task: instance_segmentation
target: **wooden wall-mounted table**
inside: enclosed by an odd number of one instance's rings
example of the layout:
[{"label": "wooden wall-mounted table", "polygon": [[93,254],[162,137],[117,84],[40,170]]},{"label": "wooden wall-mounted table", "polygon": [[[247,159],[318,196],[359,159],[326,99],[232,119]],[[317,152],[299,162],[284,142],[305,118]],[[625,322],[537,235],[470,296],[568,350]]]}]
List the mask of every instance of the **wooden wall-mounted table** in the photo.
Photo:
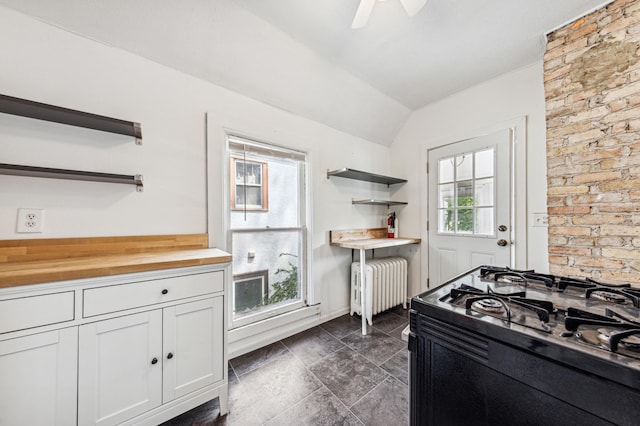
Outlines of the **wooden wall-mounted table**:
[{"label": "wooden wall-mounted table", "polygon": [[368,229],[338,230],[330,230],[330,245],[355,250],[359,250],[360,257],[361,297],[362,334],[366,336],[367,313],[371,311],[371,306],[372,300],[370,288],[370,283],[366,282],[365,270],[366,250],[373,249],[393,247],[414,244],[420,244],[421,239],[417,238],[387,238],[387,228],[370,228]]}]

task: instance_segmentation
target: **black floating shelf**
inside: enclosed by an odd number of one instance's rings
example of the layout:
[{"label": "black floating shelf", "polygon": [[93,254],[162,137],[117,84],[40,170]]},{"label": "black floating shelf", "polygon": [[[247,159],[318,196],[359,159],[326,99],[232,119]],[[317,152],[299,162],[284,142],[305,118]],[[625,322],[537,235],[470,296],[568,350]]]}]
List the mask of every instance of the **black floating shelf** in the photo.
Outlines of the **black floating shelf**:
[{"label": "black floating shelf", "polygon": [[106,173],[82,171],[41,167],[7,164],[0,163],[0,174],[9,175],[33,177],[88,181],[114,183],[135,185],[138,192],[141,192],[143,188],[143,180],[142,175],[125,175]]},{"label": "black floating shelf", "polygon": [[360,171],[348,168],[342,168],[344,169],[330,170],[327,171],[327,178],[333,176],[346,178],[370,182],[389,185],[397,184],[402,183],[406,183],[407,180],[380,175],[367,172]]},{"label": "black floating shelf", "polygon": [[0,94],[0,112],[3,113],[58,123],[101,131],[130,136],[135,138],[136,144],[142,144],[142,140],[141,127],[139,123],[122,120],[79,111],[32,101]]},{"label": "black floating shelf", "polygon": [[386,200],[367,199],[363,200],[352,200],[352,204],[355,205],[361,204],[366,205],[383,205],[388,207],[393,206],[405,205],[409,204],[406,202],[394,201]]}]

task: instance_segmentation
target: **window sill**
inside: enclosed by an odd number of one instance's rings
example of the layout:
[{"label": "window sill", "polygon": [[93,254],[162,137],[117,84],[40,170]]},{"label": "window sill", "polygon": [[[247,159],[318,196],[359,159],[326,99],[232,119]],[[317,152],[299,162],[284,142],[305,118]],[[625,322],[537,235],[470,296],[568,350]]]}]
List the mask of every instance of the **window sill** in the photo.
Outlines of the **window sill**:
[{"label": "window sill", "polygon": [[316,321],[320,315],[320,305],[314,305],[305,307],[244,326],[229,330],[228,335],[229,343],[228,347],[229,353],[229,358],[233,358],[249,352],[309,328],[310,324]]}]

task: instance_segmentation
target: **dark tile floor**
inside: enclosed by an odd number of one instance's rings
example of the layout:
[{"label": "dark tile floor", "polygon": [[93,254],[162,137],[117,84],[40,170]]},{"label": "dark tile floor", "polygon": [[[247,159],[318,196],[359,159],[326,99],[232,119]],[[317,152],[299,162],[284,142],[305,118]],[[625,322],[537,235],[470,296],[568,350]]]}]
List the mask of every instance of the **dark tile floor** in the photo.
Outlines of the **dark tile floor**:
[{"label": "dark tile floor", "polygon": [[345,315],[301,333],[231,360],[229,367],[229,414],[220,418],[216,399],[168,421],[163,426],[237,425],[241,426],[264,425],[385,425],[408,425],[408,363],[407,344],[401,340],[401,332],[408,323],[406,310],[396,309],[375,316],[367,335],[362,337],[360,318]]}]

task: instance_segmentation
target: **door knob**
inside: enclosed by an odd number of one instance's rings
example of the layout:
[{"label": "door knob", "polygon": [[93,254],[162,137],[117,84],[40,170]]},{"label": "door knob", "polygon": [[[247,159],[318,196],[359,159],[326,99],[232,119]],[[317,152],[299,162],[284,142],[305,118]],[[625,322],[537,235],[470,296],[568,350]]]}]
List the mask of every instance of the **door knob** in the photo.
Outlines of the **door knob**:
[{"label": "door knob", "polygon": [[508,243],[505,239],[501,239],[497,241],[497,245],[503,247],[508,245]]}]

